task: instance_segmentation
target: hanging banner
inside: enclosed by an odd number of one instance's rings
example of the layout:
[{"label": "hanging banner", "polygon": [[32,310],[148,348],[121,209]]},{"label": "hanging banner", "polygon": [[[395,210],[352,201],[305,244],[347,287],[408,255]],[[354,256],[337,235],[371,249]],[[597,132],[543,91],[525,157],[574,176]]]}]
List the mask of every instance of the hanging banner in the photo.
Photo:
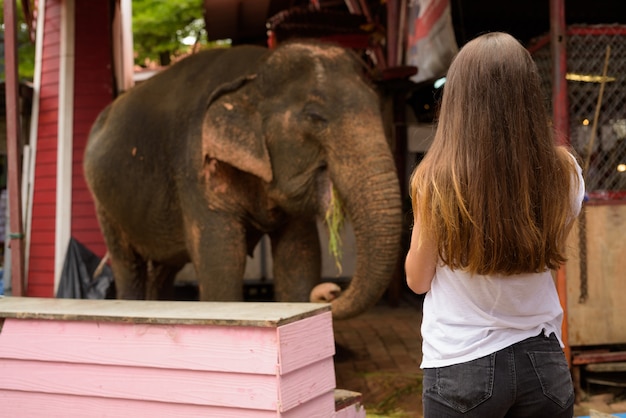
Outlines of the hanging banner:
[{"label": "hanging banner", "polygon": [[406,58],[406,65],[418,67],[418,73],[411,78],[415,83],[444,76],[453,57],[458,51],[458,46],[456,42],[452,21],[449,0],[410,0],[408,7],[408,16],[409,28]]}]

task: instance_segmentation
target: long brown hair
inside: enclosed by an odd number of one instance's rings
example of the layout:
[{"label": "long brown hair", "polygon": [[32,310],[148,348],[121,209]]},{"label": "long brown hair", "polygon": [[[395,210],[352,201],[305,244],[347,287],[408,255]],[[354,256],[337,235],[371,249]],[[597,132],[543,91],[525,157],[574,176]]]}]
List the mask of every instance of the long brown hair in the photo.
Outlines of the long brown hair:
[{"label": "long brown hair", "polygon": [[414,212],[420,214],[423,231],[437,243],[439,256],[444,264],[476,274],[494,274],[509,275],[542,271],[556,268],[565,261],[565,241],[573,223],[571,189],[577,180],[575,163],[564,148],[556,146],[540,85],[538,70],[528,51],[513,37],[504,33],[489,33],[472,40],[462,48],[449,68],[444,90],[436,133],[430,150],[411,176],[410,191]]}]

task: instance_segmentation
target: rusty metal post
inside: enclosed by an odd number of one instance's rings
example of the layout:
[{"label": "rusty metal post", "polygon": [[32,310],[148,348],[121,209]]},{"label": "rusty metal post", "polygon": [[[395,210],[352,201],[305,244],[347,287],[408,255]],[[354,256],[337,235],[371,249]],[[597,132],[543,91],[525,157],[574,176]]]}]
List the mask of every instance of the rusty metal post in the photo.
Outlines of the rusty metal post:
[{"label": "rusty metal post", "polygon": [[[553,122],[556,134],[556,141],[560,144],[569,144],[569,107],[566,74],[567,68],[565,6],[565,0],[550,0],[550,42],[553,64],[552,87]],[[571,350],[569,345],[568,330],[566,268],[563,264],[556,272],[557,289],[564,314],[562,328],[562,336],[565,354],[571,365]]]},{"label": "rusty metal post", "polygon": [[565,0],[550,0],[550,30],[551,50],[553,63],[552,86],[553,84],[552,94],[554,127],[557,134],[557,142],[561,144],[569,144],[569,106],[566,75],[567,67],[566,40],[565,4]]},{"label": "rusty metal post", "polygon": [[24,276],[23,233],[21,199],[21,167],[20,114],[19,87],[17,53],[17,21],[15,0],[5,0],[4,4],[5,30],[5,85],[6,107],[7,143],[8,173],[7,178],[8,184],[9,208],[10,218],[9,231],[11,262],[11,280],[13,296],[25,296]]},{"label": "rusty metal post", "polygon": [[399,34],[398,32],[399,22],[399,0],[387,0],[387,32],[386,36],[387,38],[386,42],[387,52],[387,67],[395,67],[399,65],[398,60],[398,51],[397,47]]}]

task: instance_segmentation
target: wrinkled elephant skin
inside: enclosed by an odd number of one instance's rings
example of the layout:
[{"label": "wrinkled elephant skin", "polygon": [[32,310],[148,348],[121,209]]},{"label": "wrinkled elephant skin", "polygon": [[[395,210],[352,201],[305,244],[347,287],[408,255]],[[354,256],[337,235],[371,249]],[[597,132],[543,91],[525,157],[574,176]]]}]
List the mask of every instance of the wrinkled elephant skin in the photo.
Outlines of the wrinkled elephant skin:
[{"label": "wrinkled elephant skin", "polygon": [[349,53],[336,46],[289,42],[272,51],[259,47],[247,46],[210,50],[188,57],[121,95],[100,114],[92,129],[84,158],[84,173],[95,202],[97,215],[111,258],[118,299],[163,299],[171,297],[175,274],[189,261],[195,266],[201,300],[241,301],[246,257],[265,233],[270,237],[274,269],[274,289],[277,301],[308,302],[310,292],[320,281],[321,259],[316,220],[327,209],[331,187],[335,187],[355,233],[357,250],[356,269],[349,286],[331,303],[334,318],[346,318],[359,314],[376,302],[386,290],[397,264],[400,248],[401,222],[401,199],[394,161],[384,133],[377,95],[363,78],[363,71]]}]

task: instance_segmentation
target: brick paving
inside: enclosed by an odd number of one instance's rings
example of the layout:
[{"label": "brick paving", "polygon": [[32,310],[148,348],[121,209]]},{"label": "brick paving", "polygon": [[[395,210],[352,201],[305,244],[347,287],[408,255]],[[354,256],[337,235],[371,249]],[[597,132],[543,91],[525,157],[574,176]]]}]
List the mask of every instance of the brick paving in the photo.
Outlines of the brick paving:
[{"label": "brick paving", "polygon": [[335,321],[333,325],[336,344],[335,364],[337,387],[361,393],[368,416],[393,417],[421,417],[421,371],[419,367],[421,359],[421,340],[420,336],[421,314],[421,298],[408,294],[402,294],[398,306],[392,306],[384,299],[377,305],[356,318],[342,321]]}]

